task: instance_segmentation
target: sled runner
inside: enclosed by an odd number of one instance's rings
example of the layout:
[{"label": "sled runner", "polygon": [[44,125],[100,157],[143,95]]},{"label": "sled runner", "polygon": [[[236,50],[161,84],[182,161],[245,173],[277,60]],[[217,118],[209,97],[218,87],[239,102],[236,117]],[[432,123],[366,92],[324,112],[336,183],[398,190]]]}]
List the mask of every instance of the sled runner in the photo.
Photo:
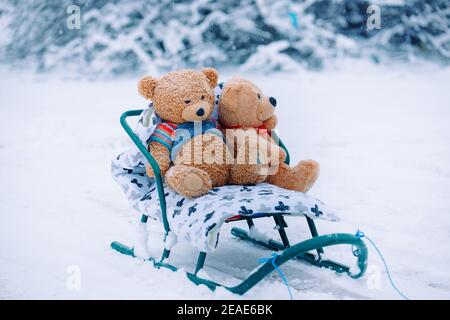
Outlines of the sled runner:
[{"label": "sled runner", "polygon": [[[314,220],[319,219],[337,221],[335,214],[322,203],[306,194],[288,190],[264,183],[253,186],[226,186],[214,189],[204,196],[194,199],[184,198],[164,186],[159,166],[145,146],[142,137],[130,128],[126,118],[140,116],[139,122],[143,121],[143,110],[133,110],[123,113],[120,120],[123,127],[145,159],[153,169],[156,181],[148,183],[149,178],[145,174],[144,161],[132,160],[138,164],[132,167],[127,161],[119,163],[121,155],[117,156],[117,163],[113,163],[116,179],[126,192],[135,209],[142,213],[138,231],[141,235],[139,246],[147,246],[146,224],[149,217],[162,222],[165,232],[165,245],[160,259],[145,258],[157,268],[165,268],[175,271],[179,269],[166,261],[178,238],[184,238],[199,251],[195,272],[186,274],[189,279],[197,285],[204,284],[212,290],[220,286],[236,294],[244,294],[278,267],[289,260],[296,259],[318,267],[330,269],[336,272],[346,274],[353,278],[359,278],[364,274],[367,264],[367,249],[363,241],[354,235],[342,233],[319,235]],[[230,232],[238,238],[277,252],[273,259],[262,264],[237,286],[226,286],[198,276],[198,272],[204,267],[206,255],[217,247],[221,226],[225,223],[232,223],[236,221],[246,221],[250,231],[234,227]],[[359,269],[356,273],[348,266],[335,261],[323,258],[325,247],[344,244],[355,247],[357,251],[357,265]],[[286,232],[287,225],[285,216],[301,216],[305,218],[312,237],[307,240],[291,245]],[[254,220],[261,218],[273,219],[281,240],[267,239],[258,235],[256,231]],[[133,257],[138,257],[136,245],[132,248],[118,242],[112,242],[111,247],[118,252]],[[287,154],[286,162],[289,163],[289,153],[281,141],[277,139]]]}]

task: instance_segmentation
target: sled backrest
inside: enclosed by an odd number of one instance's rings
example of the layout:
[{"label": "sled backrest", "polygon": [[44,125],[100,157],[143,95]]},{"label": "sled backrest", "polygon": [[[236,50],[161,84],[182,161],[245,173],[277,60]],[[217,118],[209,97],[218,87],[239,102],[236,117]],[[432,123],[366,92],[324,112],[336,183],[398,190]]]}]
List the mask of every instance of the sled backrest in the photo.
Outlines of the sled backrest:
[{"label": "sled backrest", "polygon": [[120,122],[122,126],[126,132],[138,148],[142,153],[152,168],[154,173],[155,173],[155,177],[160,204],[162,215],[163,224],[166,232],[166,234],[170,231],[170,227],[168,221],[166,211],[166,203],[164,194],[164,190],[162,178],[159,166],[157,162],[148,150],[146,146],[144,146],[138,136],[136,135],[127,122],[127,118],[135,116],[139,116],[144,110],[130,110],[123,113],[120,118]]},{"label": "sled backrest", "polygon": [[[157,188],[162,216],[163,224],[167,235],[170,231],[170,227],[168,221],[166,210],[166,202],[164,189],[163,182],[160,169],[158,163],[151,154],[148,149],[141,141],[134,131],[131,128],[126,119],[130,117],[140,116],[143,111],[142,109],[140,110],[130,110],[123,113],[120,118],[120,122],[122,126],[126,132],[144,156],[152,168],[155,175],[155,177]],[[272,137],[278,144],[285,151],[286,155],[285,163],[289,164],[290,158],[289,153],[287,149],[281,140],[276,133],[277,132],[272,131]]]}]

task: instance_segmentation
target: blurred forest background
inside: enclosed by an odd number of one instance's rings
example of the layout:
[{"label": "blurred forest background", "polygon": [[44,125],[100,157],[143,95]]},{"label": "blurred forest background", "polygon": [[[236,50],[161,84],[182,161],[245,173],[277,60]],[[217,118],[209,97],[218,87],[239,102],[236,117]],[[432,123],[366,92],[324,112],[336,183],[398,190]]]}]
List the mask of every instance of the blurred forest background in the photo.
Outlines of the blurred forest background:
[{"label": "blurred forest background", "polygon": [[[448,0],[309,0],[301,1],[279,0],[275,1],[265,0],[133,0],[56,0],[38,1],[0,0],[0,63],[9,67],[44,72],[58,70],[92,76],[106,76],[165,71],[178,68],[207,66],[240,68],[245,71],[271,72],[276,71],[294,71],[300,68],[317,69],[336,65],[344,58],[360,58],[383,64],[400,61],[411,62],[422,60],[448,65],[450,61],[450,5]],[[70,30],[67,26],[67,8],[72,4],[80,6],[81,28]],[[381,28],[369,30],[367,26],[368,8],[371,4],[380,7]]]}]

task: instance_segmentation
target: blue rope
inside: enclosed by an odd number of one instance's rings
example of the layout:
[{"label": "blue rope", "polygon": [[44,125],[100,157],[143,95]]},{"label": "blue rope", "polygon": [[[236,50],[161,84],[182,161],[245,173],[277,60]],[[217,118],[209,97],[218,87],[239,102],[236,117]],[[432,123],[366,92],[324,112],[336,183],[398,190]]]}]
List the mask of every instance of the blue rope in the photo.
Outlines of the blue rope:
[{"label": "blue rope", "polygon": [[272,264],[274,268],[279,274],[288,290],[290,298],[290,300],[293,300],[293,298],[290,287],[288,283],[287,279],[284,274],[281,270],[276,264],[275,261],[277,257],[277,254],[273,253],[271,257],[269,258],[262,258],[258,260],[260,264],[261,263],[265,263],[271,261]]},{"label": "blue rope", "polygon": [[[374,248],[381,259],[384,265],[387,274],[391,285],[394,290],[405,300],[409,300],[409,298],[398,289],[392,278],[390,271],[386,262],[381,252],[372,240],[368,237],[361,231],[360,232],[359,228],[355,235],[358,238],[365,238]],[[353,254],[354,256],[358,256],[358,249],[354,250],[352,249]]]},{"label": "blue rope", "polygon": [[299,29],[299,27],[298,18],[296,13],[292,11],[289,12],[289,18],[290,16],[291,23],[295,29]]}]

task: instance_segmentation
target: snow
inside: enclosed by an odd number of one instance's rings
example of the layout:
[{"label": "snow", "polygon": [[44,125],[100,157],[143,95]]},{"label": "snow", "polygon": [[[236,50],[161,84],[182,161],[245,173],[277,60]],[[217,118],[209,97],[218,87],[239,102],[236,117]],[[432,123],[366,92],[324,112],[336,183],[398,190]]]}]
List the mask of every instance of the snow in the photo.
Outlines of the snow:
[{"label": "snow", "polygon": [[249,228],[248,233],[249,237],[262,242],[269,243],[269,241],[271,238],[265,232],[261,232],[258,228],[253,226],[254,227]]},{"label": "snow", "polygon": [[169,231],[166,236],[166,238],[164,242],[164,248],[168,250],[170,250],[177,244],[178,240],[176,235],[173,231]]},{"label": "snow", "polygon": [[[3,72],[1,76],[0,141],[0,298],[48,298],[203,299],[287,299],[288,293],[278,274],[274,273],[242,298],[221,289],[211,292],[204,286],[195,286],[179,271],[157,270],[144,261],[123,256],[110,249],[109,245],[114,239],[131,245],[139,218],[129,206],[110,176],[110,158],[129,146],[129,141],[118,123],[119,116],[125,109],[143,108],[147,104],[136,92],[136,78],[101,82],[73,81]],[[290,150],[293,161],[312,157],[321,163],[321,176],[310,193],[337,209],[342,221],[338,223],[318,221],[319,233],[344,232],[354,233],[359,228],[377,244],[387,261],[398,287],[412,299],[450,298],[450,216],[450,128],[449,90],[450,70],[427,66],[372,67],[346,63],[340,71],[309,72],[301,71],[294,74],[244,75],[254,80],[265,92],[278,99],[279,133]],[[369,247],[369,269],[365,279],[355,280],[297,262],[289,262],[281,267],[288,279],[295,299],[398,299],[373,248]],[[258,259],[270,256],[271,252],[238,241],[229,234],[230,223],[222,231],[218,251],[207,257],[205,274],[219,281],[235,283],[258,265]],[[188,271],[194,271],[196,252],[180,241],[173,249],[170,261]],[[163,247],[161,225],[149,220],[151,254],[159,257]],[[305,220],[294,218],[287,220],[289,235],[299,241],[309,236]],[[327,257],[353,261],[349,246],[327,251]],[[275,236],[271,219],[260,219],[255,223],[262,231]],[[79,275],[80,287],[67,286]]]},{"label": "snow", "polygon": [[152,256],[151,255],[148,248],[148,236],[147,227],[146,223],[140,222],[138,222],[136,228],[136,236],[134,241],[133,242],[134,255],[137,257],[144,259],[148,259]]}]

